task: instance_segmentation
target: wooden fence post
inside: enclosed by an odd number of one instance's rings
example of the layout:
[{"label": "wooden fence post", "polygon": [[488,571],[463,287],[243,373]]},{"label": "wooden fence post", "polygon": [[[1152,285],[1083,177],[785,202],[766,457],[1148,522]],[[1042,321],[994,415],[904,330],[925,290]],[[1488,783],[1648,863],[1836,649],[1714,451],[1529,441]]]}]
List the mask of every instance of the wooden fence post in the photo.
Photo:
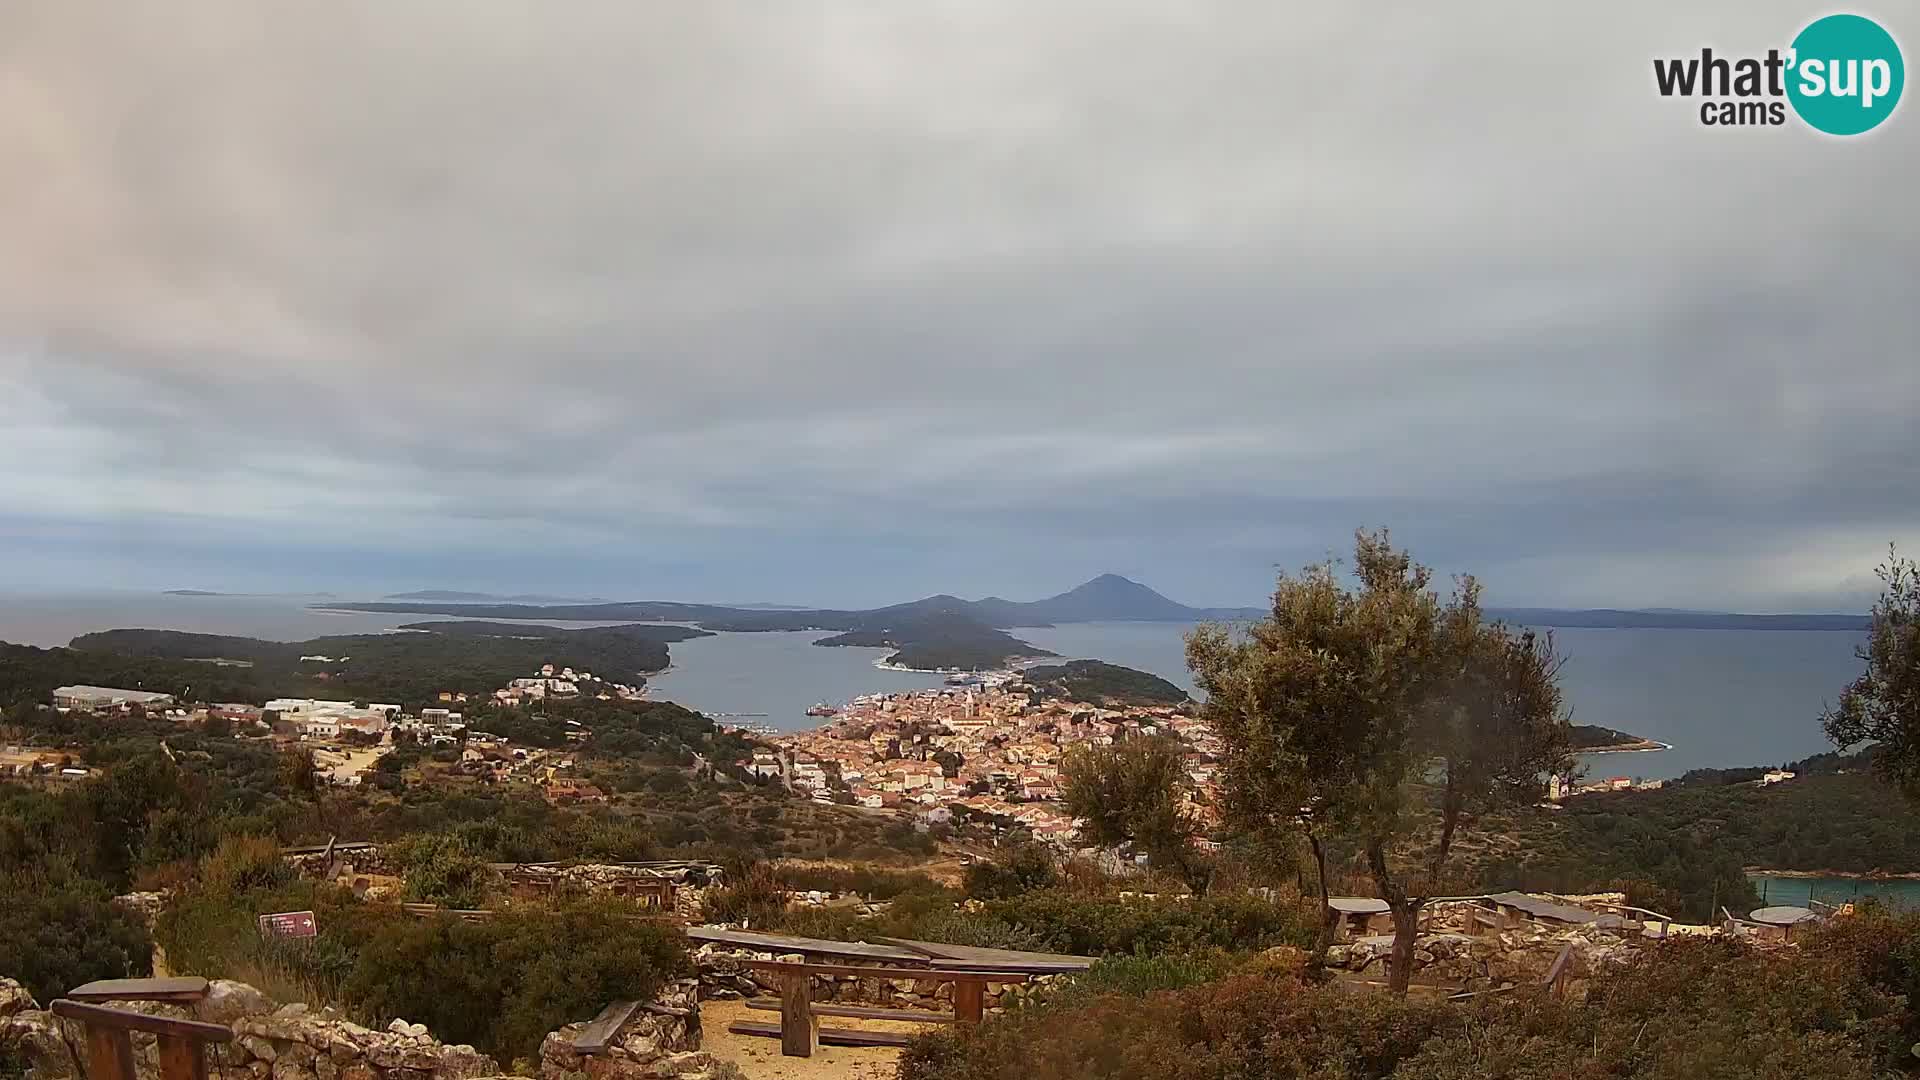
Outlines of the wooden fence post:
[{"label": "wooden fence post", "polygon": [[782,1009],[781,1028],[782,1052],[784,1056],[807,1058],[812,1057],[818,1045],[818,1021],[811,1008],[811,976],[804,971],[790,971],[782,973]]}]

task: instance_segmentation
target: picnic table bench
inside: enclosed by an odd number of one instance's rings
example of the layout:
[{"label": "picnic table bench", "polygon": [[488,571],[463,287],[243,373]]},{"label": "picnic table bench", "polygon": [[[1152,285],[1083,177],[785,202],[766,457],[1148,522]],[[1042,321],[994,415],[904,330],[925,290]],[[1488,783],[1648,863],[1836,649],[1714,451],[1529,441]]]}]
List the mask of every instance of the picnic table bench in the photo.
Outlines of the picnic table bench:
[{"label": "picnic table bench", "polygon": [[[911,1039],[905,1033],[819,1027],[818,1015],[978,1024],[984,1017],[984,989],[989,983],[1014,984],[1029,982],[1028,972],[875,967],[744,960],[743,966],[779,974],[782,993],[778,1003],[750,1004],[749,1008],[778,1008],[781,1015],[778,1024],[739,1020],[728,1026],[731,1033],[781,1038],[783,1056],[811,1057],[819,1045],[874,1046],[905,1046]],[[811,979],[815,976],[918,980],[953,983],[954,1012],[950,1020],[944,1014],[870,1015],[909,1012],[905,1010],[859,1009],[851,1006],[813,1005]]]}]

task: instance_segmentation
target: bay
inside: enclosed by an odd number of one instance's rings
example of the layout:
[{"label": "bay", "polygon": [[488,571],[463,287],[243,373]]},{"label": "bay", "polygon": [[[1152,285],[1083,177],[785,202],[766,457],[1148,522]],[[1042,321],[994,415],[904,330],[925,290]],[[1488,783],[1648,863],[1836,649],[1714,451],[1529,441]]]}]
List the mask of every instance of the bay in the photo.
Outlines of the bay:
[{"label": "bay", "polygon": [[1920,880],[1902,878],[1884,879],[1866,879],[1839,877],[1807,877],[1754,874],[1748,878],[1762,897],[1763,905],[1809,907],[1811,900],[1836,906],[1871,898],[1896,909],[1920,911]]},{"label": "bay", "polygon": [[[1782,764],[1832,749],[1816,721],[1821,711],[1862,668],[1852,653],[1865,635],[1841,631],[1540,628],[1551,633],[1565,662],[1560,683],[1574,722],[1612,728],[1671,745],[1667,751],[1586,755],[1588,774],[1670,780],[1692,769]],[[1192,626],[1167,623],[1090,623],[1015,630],[1017,636],[1067,657],[1101,659],[1150,672],[1193,691],[1185,663],[1183,636]]]},{"label": "bay", "polygon": [[[1860,669],[1852,653],[1862,636],[1851,632],[1567,628],[1552,631],[1564,657],[1562,685],[1575,721],[1614,728],[1673,745],[1665,752],[1589,756],[1589,774],[1671,779],[1693,768],[1780,764],[1829,749],[1817,724],[1818,713]],[[671,646],[672,669],[650,680],[650,695],[713,713],[766,714],[749,718],[788,731],[815,723],[804,711],[817,701],[841,704],[856,694],[939,686],[940,675],[876,669],[885,650],[817,647],[818,632],[717,634]],[[295,640],[327,635],[377,632],[436,615],[329,612],[307,606],[322,601],[312,596],[183,596],[146,592],[16,592],[0,594],[0,640],[44,646],[63,645],[76,634],[121,627],[171,629]],[[1185,623],[1110,622],[1016,629],[1017,636],[1069,658],[1093,658],[1148,671],[1194,691],[1184,658]]]}]

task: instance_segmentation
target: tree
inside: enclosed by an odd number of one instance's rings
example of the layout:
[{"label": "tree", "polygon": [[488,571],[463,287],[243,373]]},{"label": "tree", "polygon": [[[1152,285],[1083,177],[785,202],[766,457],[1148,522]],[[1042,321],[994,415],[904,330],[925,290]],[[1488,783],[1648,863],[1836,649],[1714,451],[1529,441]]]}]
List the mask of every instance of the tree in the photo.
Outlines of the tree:
[{"label": "tree", "polygon": [[1196,850],[1195,841],[1202,831],[1198,817],[1187,808],[1185,797],[1190,784],[1185,770],[1185,746],[1170,735],[1127,739],[1110,746],[1086,746],[1070,752],[1062,763],[1063,793],[1068,810],[1077,818],[1086,819],[1086,838],[1103,847],[1130,845],[1147,854],[1154,865],[1172,868],[1195,894],[1204,894],[1212,876],[1212,863]]},{"label": "tree", "polygon": [[1838,704],[1824,713],[1820,720],[1829,739],[1843,751],[1866,741],[1876,744],[1874,756],[1876,770],[1893,782],[1911,799],[1920,800],[1920,564],[1899,557],[1890,547],[1888,561],[1875,569],[1885,586],[1871,613],[1867,641],[1856,648],[1856,656],[1866,664],[1866,670],[1842,691]]},{"label": "tree", "polygon": [[208,737],[217,738],[229,737],[232,733],[232,721],[227,715],[218,712],[210,707],[202,723],[202,733]]},{"label": "tree", "polygon": [[1316,965],[1331,937],[1335,914],[1327,907],[1326,842],[1335,835],[1358,842],[1379,895],[1390,907],[1395,927],[1391,986],[1406,991],[1420,908],[1427,902],[1388,855],[1398,842],[1427,827],[1438,827],[1424,885],[1435,884],[1459,829],[1477,809],[1519,799],[1539,798],[1546,773],[1570,767],[1570,730],[1561,707],[1551,642],[1482,621],[1477,582],[1464,576],[1445,601],[1430,587],[1432,572],[1392,546],[1385,531],[1356,533],[1352,587],[1325,562],[1279,578],[1271,614],[1238,639],[1223,627],[1200,628],[1188,640],[1189,663],[1208,698],[1204,711],[1223,741],[1223,808],[1230,823],[1260,835],[1294,830],[1305,836],[1314,858],[1323,910]]}]

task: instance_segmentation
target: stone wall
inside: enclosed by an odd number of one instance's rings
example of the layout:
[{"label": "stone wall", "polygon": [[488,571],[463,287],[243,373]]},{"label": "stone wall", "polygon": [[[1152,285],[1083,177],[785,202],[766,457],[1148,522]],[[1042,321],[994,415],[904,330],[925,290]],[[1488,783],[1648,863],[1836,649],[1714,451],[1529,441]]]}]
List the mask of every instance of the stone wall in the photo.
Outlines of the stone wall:
[{"label": "stone wall", "polygon": [[[395,1020],[383,1032],[363,1027],[333,1013],[297,1003],[278,1007],[258,990],[241,983],[216,980],[205,999],[190,1006],[125,1002],[117,1008],[226,1025],[236,1034],[232,1043],[208,1045],[209,1070],[226,1080],[470,1080],[501,1075],[500,1065],[471,1046],[442,1044],[421,1025]],[[721,1080],[735,1074],[698,1049],[701,1037],[694,979],[682,980],[625,1026],[607,1055],[585,1058],[571,1053],[571,1040],[582,1025],[573,1024],[548,1035],[541,1048],[542,1080],[649,1080],[660,1076]],[[25,1062],[30,1080],[83,1080],[88,1066],[85,1027],[42,1010],[18,983],[0,977],[0,1054]],[[158,1080],[157,1049],[152,1035],[132,1034],[139,1080]]]}]

